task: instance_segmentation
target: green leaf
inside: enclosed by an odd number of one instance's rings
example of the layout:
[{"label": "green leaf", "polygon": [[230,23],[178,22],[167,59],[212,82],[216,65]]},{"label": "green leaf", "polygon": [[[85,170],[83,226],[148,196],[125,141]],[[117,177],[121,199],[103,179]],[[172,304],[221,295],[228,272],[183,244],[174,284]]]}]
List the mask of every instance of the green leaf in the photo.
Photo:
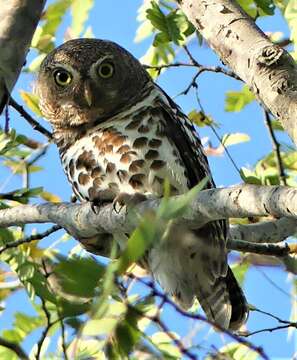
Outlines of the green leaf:
[{"label": "green leaf", "polygon": [[94,0],[83,0],[85,1],[77,0],[73,0],[71,6],[72,21],[71,28],[71,36],[75,38],[80,36],[84,29],[84,26],[89,16],[90,11],[92,8],[94,4]]},{"label": "green leaf", "polygon": [[[137,44],[138,43],[142,41],[153,33],[154,29],[154,27],[151,22],[147,19],[147,11],[151,6],[151,2],[146,0],[143,0],[143,1],[142,5],[138,8],[137,15],[137,20],[140,24],[136,31],[136,34],[134,40]],[[157,4],[160,1],[156,1]]]},{"label": "green leaf", "polygon": [[15,352],[7,348],[0,345],[0,359],[5,360],[17,360],[19,359]]},{"label": "green leaf", "polygon": [[143,218],[140,224],[134,231],[130,237],[127,243],[126,247],[117,263],[118,274],[123,274],[132,263],[135,262],[143,256],[146,250],[150,247],[152,243],[155,238],[156,232],[156,218],[154,214],[146,214]]},{"label": "green leaf", "polygon": [[231,267],[234,274],[238,282],[242,287],[247,273],[247,272],[250,266],[251,265],[247,262],[240,262],[242,263],[237,263],[235,264]]},{"label": "green leaf", "polygon": [[[168,333],[162,332],[156,332],[151,336],[151,340],[153,343],[165,357],[165,358],[176,359],[181,359],[181,354],[179,348],[174,344],[172,339],[169,335]],[[171,336],[176,337],[178,340],[179,336],[176,333],[170,332]]]},{"label": "green leaf", "polygon": [[243,166],[240,170],[240,175],[242,179],[245,183],[252,184],[260,185],[262,184],[261,180],[256,174],[256,173],[244,167]]},{"label": "green leaf", "polygon": [[40,117],[42,116],[41,112],[39,108],[38,101],[38,97],[35,95],[31,93],[26,92],[22,90],[20,91],[20,95],[23,100],[30,110]]},{"label": "green leaf", "polygon": [[256,5],[267,15],[274,15],[275,7],[275,6],[272,0],[254,0]]},{"label": "green leaf", "polygon": [[48,6],[42,19],[44,23],[42,27],[42,35],[50,35],[55,36],[55,34],[64,17],[72,2],[72,0],[58,0]]},{"label": "green leaf", "polygon": [[73,258],[61,261],[54,267],[53,272],[55,276],[55,281],[59,286],[65,295],[68,294],[77,296],[87,300],[88,299],[92,299],[95,295],[99,280],[102,278],[104,271],[104,267],[99,263],[95,261],[91,258],[83,258],[73,257]]},{"label": "green leaf", "polygon": [[232,112],[237,112],[241,111],[244,107],[250,103],[255,99],[254,95],[250,92],[249,88],[245,85],[244,85],[241,91],[227,91],[226,93],[225,106],[225,111]]},{"label": "green leaf", "polygon": [[177,45],[179,45],[185,41],[186,37],[191,35],[195,30],[192,24],[188,21],[186,16],[179,10],[174,9],[170,11],[167,15],[162,11],[160,7],[156,2],[152,1],[151,4],[151,8],[146,10],[147,16],[154,28],[160,31],[156,36],[154,42],[154,47],[161,43],[165,43],[171,41]]},{"label": "green leaf", "polygon": [[204,112],[200,111],[198,111],[194,109],[188,114],[188,118],[196,125],[200,127],[208,126],[212,125],[216,125],[211,117],[211,116],[204,114]]},{"label": "green leaf", "polygon": [[225,134],[222,139],[222,144],[226,147],[240,143],[250,141],[250,138],[248,134],[242,133],[227,133],[229,134]]},{"label": "green leaf", "polygon": [[224,355],[226,355],[228,359],[241,360],[255,360],[259,358],[258,353],[255,352],[255,351],[248,347],[242,344],[236,343],[230,343],[226,345],[219,349],[219,354],[223,356]]},{"label": "green leaf", "polygon": [[280,121],[278,120],[271,120],[271,125],[273,130],[278,131],[284,131],[284,129]]},{"label": "green leaf", "polygon": [[188,208],[190,203],[194,200],[197,195],[206,185],[210,178],[206,177],[202,180],[194,187],[186,193],[181,195],[177,198],[168,198],[164,196],[157,213],[159,217],[161,217],[166,220],[173,219],[183,214]]}]

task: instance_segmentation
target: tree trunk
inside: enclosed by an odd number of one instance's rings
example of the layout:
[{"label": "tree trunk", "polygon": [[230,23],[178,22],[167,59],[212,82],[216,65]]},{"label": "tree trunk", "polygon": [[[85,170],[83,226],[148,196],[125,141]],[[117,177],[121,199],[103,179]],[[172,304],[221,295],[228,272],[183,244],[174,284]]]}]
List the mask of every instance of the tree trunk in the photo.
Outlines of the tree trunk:
[{"label": "tree trunk", "polygon": [[0,0],[1,17],[0,18],[0,115],[2,112],[4,107],[8,100],[9,94],[11,92],[18,77],[25,60],[33,35],[41,16],[46,0]]},{"label": "tree trunk", "polygon": [[279,120],[296,145],[297,143],[297,67],[294,60],[285,50],[271,42],[267,37],[255,24],[252,18],[245,13],[234,0],[177,0],[179,6],[215,52],[219,55],[223,63],[227,65],[245,82],[260,101]]}]

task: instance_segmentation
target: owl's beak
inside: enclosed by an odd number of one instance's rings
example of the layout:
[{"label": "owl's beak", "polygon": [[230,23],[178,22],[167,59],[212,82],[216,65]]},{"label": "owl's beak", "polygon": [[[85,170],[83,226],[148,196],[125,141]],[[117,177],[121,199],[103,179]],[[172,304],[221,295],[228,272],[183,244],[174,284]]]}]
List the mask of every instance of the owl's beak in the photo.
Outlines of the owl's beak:
[{"label": "owl's beak", "polygon": [[90,84],[87,80],[84,85],[84,96],[87,103],[90,108],[92,104],[92,93]]}]

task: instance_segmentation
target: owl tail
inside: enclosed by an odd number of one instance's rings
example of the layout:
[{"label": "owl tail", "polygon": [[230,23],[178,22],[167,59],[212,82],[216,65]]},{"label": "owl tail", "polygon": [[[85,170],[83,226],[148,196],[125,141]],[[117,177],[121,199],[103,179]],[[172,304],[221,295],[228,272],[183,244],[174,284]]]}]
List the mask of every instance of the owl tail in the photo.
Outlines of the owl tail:
[{"label": "owl tail", "polygon": [[236,330],[244,323],[247,318],[248,310],[247,304],[244,296],[230,268],[228,267],[226,258],[219,248],[214,246],[208,248],[211,244],[210,240],[205,237],[199,237],[196,235],[184,233],[182,237],[177,229],[170,237],[170,240],[151,249],[149,255],[149,267],[154,277],[159,283],[166,293],[173,297],[174,301],[179,304],[182,308],[187,309],[191,307],[195,298],[197,298],[208,319],[216,323],[225,328]]},{"label": "owl tail", "polygon": [[211,287],[211,292],[207,294],[200,290],[202,289],[197,290],[196,294],[201,306],[206,314],[207,318],[224,327],[233,330],[237,330],[246,322],[248,315],[248,306],[244,295],[230,267],[229,266],[225,277],[218,278]]}]

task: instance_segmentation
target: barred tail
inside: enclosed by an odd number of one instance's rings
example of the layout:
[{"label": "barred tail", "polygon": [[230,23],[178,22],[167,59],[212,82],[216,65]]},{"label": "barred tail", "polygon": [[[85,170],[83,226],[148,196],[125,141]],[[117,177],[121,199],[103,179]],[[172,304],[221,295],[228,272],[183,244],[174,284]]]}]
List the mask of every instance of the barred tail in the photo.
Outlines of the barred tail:
[{"label": "barred tail", "polygon": [[239,285],[231,269],[229,267],[226,278],[225,278],[229,295],[230,302],[232,307],[232,311],[229,328],[233,330],[239,329],[247,320],[249,311],[247,302],[244,295],[242,290]]}]

